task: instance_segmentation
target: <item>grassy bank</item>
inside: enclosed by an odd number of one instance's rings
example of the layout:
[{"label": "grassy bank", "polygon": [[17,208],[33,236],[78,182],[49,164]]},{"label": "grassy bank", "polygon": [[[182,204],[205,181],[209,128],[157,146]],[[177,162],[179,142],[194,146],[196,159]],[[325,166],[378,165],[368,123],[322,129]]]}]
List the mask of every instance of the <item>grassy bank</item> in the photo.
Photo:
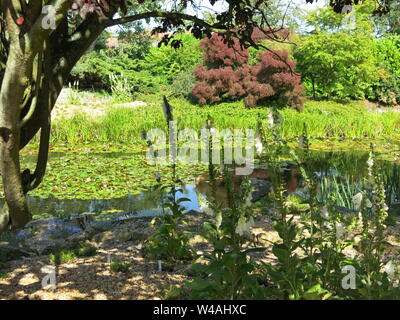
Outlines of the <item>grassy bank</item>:
[{"label": "grassy bank", "polygon": [[[378,113],[368,111],[362,102],[355,102],[343,104],[327,101],[307,101],[303,112],[299,112],[289,109],[285,109],[281,111],[284,118],[283,133],[287,139],[302,134],[304,122],[307,125],[309,136],[315,138],[327,137],[336,138],[344,138],[395,139],[399,137],[400,113],[392,112]],[[147,131],[154,128],[166,130],[166,126],[162,110],[160,97],[141,97],[149,104],[144,107],[135,108],[117,107],[113,108],[105,115],[95,118],[82,114],[77,114],[69,119],[60,119],[54,123],[52,134],[52,143],[122,142],[132,142],[139,139],[143,130]],[[174,113],[180,128],[201,129],[208,115],[212,116],[218,129],[256,128],[258,117],[266,119],[268,107],[246,108],[242,102],[224,103],[212,106],[199,106],[182,99],[171,99],[170,103],[174,106]]]}]

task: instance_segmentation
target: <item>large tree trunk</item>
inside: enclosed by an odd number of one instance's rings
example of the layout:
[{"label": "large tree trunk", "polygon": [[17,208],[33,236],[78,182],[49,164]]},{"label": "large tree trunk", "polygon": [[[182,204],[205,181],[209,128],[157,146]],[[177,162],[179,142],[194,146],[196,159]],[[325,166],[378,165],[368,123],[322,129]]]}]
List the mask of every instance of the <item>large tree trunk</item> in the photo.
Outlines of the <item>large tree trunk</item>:
[{"label": "large tree trunk", "polygon": [[[54,106],[58,96],[73,67],[103,30],[104,26],[98,23],[93,19],[88,19],[74,33],[75,41],[69,42],[69,46],[64,48],[56,37],[46,40],[43,63],[42,77],[35,80],[32,78],[35,54],[29,53],[24,44],[17,41],[10,48],[6,68],[2,83],[0,97],[0,171],[2,175],[6,204],[0,212],[0,233],[6,230],[24,227],[31,218],[28,208],[26,198],[27,192],[37,187],[40,183],[44,175],[46,166],[50,131],[50,113]],[[33,175],[28,169],[21,173],[19,158],[19,151],[41,130],[40,144],[37,164]],[[32,85],[33,80],[39,90],[33,94],[23,108],[24,95],[28,87]],[[21,122],[29,113],[33,102],[36,106],[26,120]],[[41,55],[38,56],[37,65],[42,64]],[[55,51],[62,52],[62,54],[53,55]]]},{"label": "large tree trunk", "polygon": [[[19,153],[20,141],[20,116],[21,112],[20,107],[22,104],[25,90],[29,85],[32,73],[33,58],[27,53],[22,51],[26,49],[20,42],[15,42],[11,45],[0,93],[0,165],[6,201],[10,215],[9,218],[7,228],[19,228],[24,226],[31,218],[28,208],[21,177]],[[4,220],[7,213],[3,211],[2,215],[4,228]]]},{"label": "large tree trunk", "polygon": [[[74,41],[68,42],[60,45],[53,37],[49,43],[51,52],[58,52],[62,53],[57,57],[59,59],[53,59],[51,67],[52,71],[52,81],[48,84],[49,92],[46,93],[50,95],[50,111],[52,110],[61,91],[70,74],[71,71],[75,65],[86,52],[92,44],[98,37],[104,29],[104,25],[99,24],[94,16],[84,21],[71,37]],[[42,113],[46,111],[46,106],[39,102],[34,113],[27,123],[23,126],[21,134],[21,142],[20,147],[21,149],[27,145],[41,128]],[[38,101],[44,101],[46,94],[42,89],[39,93]]]}]

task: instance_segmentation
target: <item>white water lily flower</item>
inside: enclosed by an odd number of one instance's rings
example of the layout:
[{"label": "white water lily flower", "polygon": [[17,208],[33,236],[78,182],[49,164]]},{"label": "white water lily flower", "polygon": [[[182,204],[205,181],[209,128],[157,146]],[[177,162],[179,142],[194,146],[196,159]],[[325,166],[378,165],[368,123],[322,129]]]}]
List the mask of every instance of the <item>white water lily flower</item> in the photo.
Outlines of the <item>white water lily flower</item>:
[{"label": "white water lily flower", "polygon": [[383,268],[385,272],[390,276],[388,277],[393,277],[395,274],[395,267],[391,259],[389,262],[385,264]]},{"label": "white water lily flower", "polygon": [[256,151],[258,155],[261,155],[263,148],[262,142],[260,138],[258,137],[256,137],[255,141],[255,145]]},{"label": "white water lily flower", "polygon": [[344,238],[342,237],[346,234],[347,230],[343,227],[342,223],[335,222],[337,223],[335,224],[336,230],[336,238],[339,239]]},{"label": "white water lily flower", "polygon": [[329,218],[329,213],[327,207],[328,206],[323,206],[320,210],[320,214],[323,219],[328,220]]},{"label": "white water lily flower", "polygon": [[361,193],[357,193],[354,197],[353,195],[352,200],[355,210],[359,210],[361,206],[361,203],[363,198],[363,194],[360,192]]},{"label": "white water lily flower", "polygon": [[239,220],[236,228],[235,231],[237,234],[242,235],[248,232],[249,232],[250,228],[254,226],[254,221],[252,217],[247,221],[246,221],[245,217],[241,217]]}]

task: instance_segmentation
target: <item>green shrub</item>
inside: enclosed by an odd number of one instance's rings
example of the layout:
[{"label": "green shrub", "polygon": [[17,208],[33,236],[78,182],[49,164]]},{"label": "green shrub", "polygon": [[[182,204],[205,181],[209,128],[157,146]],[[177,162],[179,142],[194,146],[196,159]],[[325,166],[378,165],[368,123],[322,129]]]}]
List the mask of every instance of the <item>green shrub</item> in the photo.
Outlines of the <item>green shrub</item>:
[{"label": "green shrub", "polygon": [[191,34],[181,34],[176,37],[176,40],[182,41],[182,46],[176,49],[169,46],[152,47],[149,53],[145,58],[144,69],[149,70],[155,76],[160,76],[165,84],[171,84],[178,74],[191,70],[200,63],[202,54],[199,48],[199,40],[195,39]]},{"label": "green shrub", "polygon": [[121,272],[125,273],[129,271],[130,265],[126,263],[118,262],[111,261],[110,263],[110,267],[112,271],[116,273]]},{"label": "green shrub", "polygon": [[400,103],[400,36],[393,35],[375,40],[375,53],[378,59],[378,63],[381,70],[378,81],[374,84],[369,93],[368,98],[372,99],[387,105],[394,105]]},{"label": "green shrub", "polygon": [[303,82],[309,95],[322,98],[334,98],[347,100],[364,98],[378,79],[379,71],[376,55],[374,53],[374,43],[372,37],[362,32],[351,34],[346,31],[334,32],[319,32],[303,37],[300,41],[294,52],[294,56],[297,63],[297,71],[302,74]]},{"label": "green shrub", "polygon": [[113,83],[109,76],[113,75],[126,79],[127,84],[123,87],[129,87],[132,93],[157,93],[162,89],[170,86],[177,75],[188,70],[192,70],[200,61],[201,53],[198,47],[198,40],[191,35],[181,34],[176,39],[182,41],[183,46],[177,49],[168,46],[154,47],[145,46],[141,52],[140,48],[140,42],[126,43],[122,41],[120,46],[115,49],[105,49],[97,51],[92,51],[85,55],[77,64],[72,71],[72,80],[79,80],[82,88],[101,89],[105,89],[111,92]]},{"label": "green shrub", "polygon": [[[162,216],[154,218],[151,223],[151,226],[156,228],[155,232],[150,236],[144,244],[143,252],[148,258],[156,260],[163,260],[169,262],[174,262],[178,260],[192,260],[195,256],[194,251],[189,244],[189,232],[185,232],[179,229],[180,225],[188,221],[184,216],[185,208],[180,204],[189,200],[186,198],[175,199],[178,192],[183,192],[183,190],[178,184],[171,187],[159,185],[158,188],[166,193],[166,200],[163,200],[163,208],[168,208],[168,211],[164,212]],[[172,172],[173,178],[172,177],[173,184],[177,184],[177,179]]]},{"label": "green shrub", "polygon": [[193,87],[194,87],[196,80],[196,79],[191,68],[189,70],[178,74],[173,81],[172,85],[172,89],[175,95],[186,98],[190,98],[192,96],[191,92]]},{"label": "green shrub", "polygon": [[80,244],[77,250],[76,251],[76,255],[80,257],[90,257],[96,255],[97,251],[97,247],[89,243],[85,242],[85,243]]},{"label": "green shrub", "polygon": [[76,258],[76,256],[74,252],[60,249],[56,249],[54,252],[49,255],[49,257],[50,261],[56,265],[64,264],[65,263],[69,263],[73,262]]}]

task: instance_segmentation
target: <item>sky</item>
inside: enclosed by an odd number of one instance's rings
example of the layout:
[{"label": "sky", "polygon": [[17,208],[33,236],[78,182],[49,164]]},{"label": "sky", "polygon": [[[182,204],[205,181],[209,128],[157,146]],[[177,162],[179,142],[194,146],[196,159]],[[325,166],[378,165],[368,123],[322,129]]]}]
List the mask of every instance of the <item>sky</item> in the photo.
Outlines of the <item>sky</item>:
[{"label": "sky", "polygon": [[[297,4],[304,10],[309,11],[313,10],[317,8],[320,8],[325,6],[325,1],[321,0],[318,0],[312,4],[308,3],[307,4],[305,0],[293,0],[293,3]],[[287,0],[284,2],[288,2]]]}]

